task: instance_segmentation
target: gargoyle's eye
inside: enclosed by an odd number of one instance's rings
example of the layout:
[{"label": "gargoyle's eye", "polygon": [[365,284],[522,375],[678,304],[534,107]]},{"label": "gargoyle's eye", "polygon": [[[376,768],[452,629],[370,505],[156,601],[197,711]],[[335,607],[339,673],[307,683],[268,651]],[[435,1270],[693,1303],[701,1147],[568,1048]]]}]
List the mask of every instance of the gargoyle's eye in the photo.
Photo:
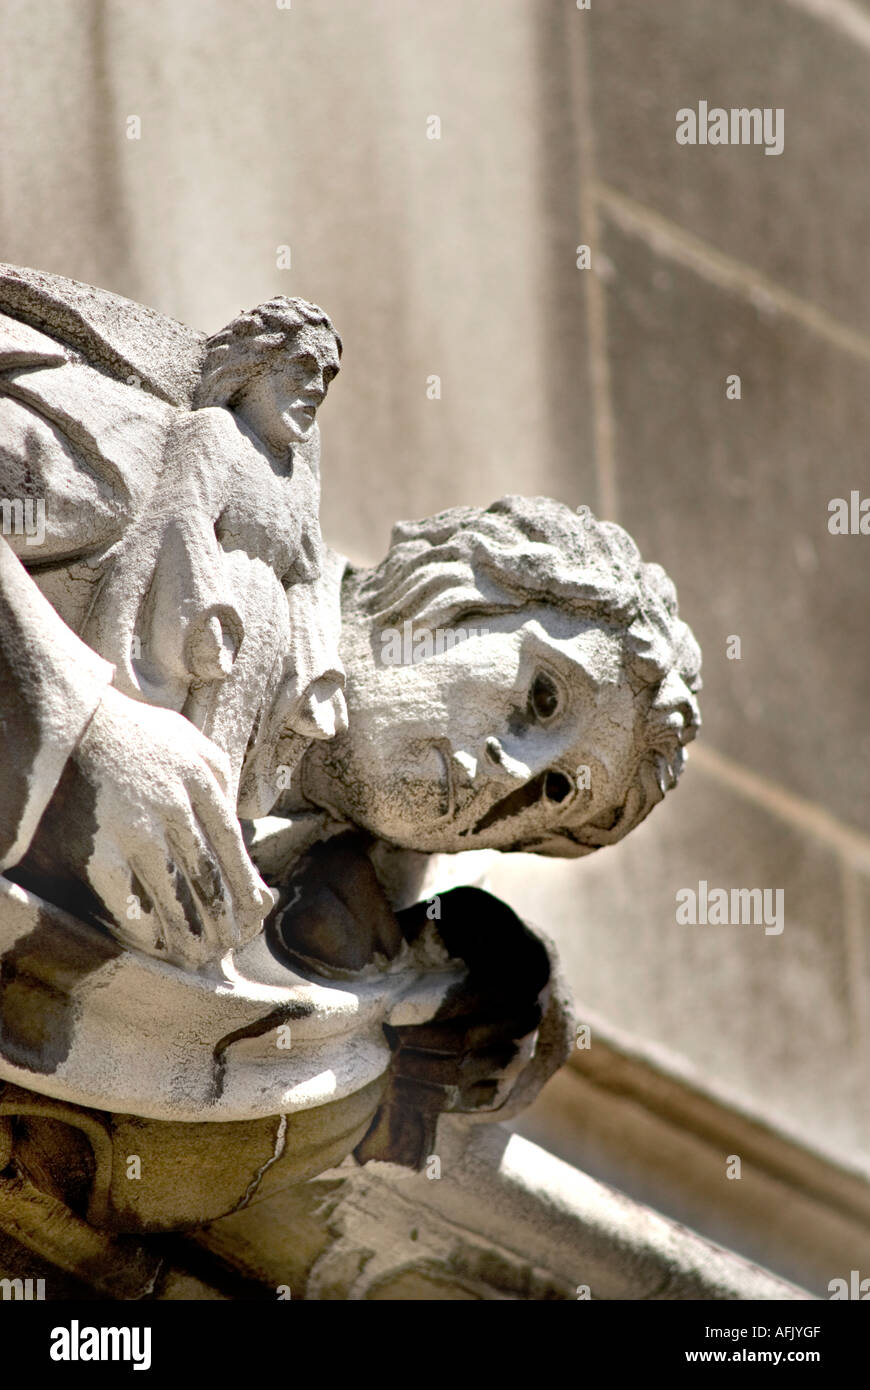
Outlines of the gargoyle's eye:
[{"label": "gargoyle's eye", "polygon": [[550,771],[545,774],[543,790],[545,799],[555,803],[560,803],[564,801],[571,795],[573,788],[569,779],[565,774],[555,771]]},{"label": "gargoyle's eye", "polygon": [[559,705],[559,694],[557,686],[553,680],[547,673],[540,671],[536,675],[532,684],[529,696],[529,710],[538,719],[544,721],[549,720],[557,712]]}]

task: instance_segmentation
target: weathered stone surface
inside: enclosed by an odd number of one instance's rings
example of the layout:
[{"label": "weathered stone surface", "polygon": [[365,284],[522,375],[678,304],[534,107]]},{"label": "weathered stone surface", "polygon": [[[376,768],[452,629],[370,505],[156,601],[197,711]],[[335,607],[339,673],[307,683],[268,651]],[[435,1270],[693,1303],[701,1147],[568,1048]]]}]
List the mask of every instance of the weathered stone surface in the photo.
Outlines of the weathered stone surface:
[{"label": "weathered stone surface", "polygon": [[[425,516],[448,504],[484,505],[507,489],[596,505],[589,390],[585,372],[585,282],[575,265],[577,204],[564,207],[565,169],[576,166],[567,51],[548,51],[539,4],[513,0],[471,7],[459,0],[411,8],[401,0],[378,0],[363,8],[353,0],[302,10],[218,0],[206,25],[195,10],[158,0],[144,13],[133,0],[56,14],[11,0],[0,17],[3,90],[0,135],[6,153],[0,227],[6,258],[48,267],[140,299],[188,323],[217,328],[241,305],[308,287],[349,330],[343,410],[325,407],[332,444],[324,481],[324,531],[343,553],[372,562],[383,552],[396,516]],[[141,118],[142,139],[127,139],[127,116]],[[430,113],[441,120],[440,140],[426,137]],[[432,376],[441,378],[441,399],[426,397]],[[276,266],[278,247],[288,245],[291,267]],[[41,52],[39,81],[25,55]],[[562,340],[578,354],[563,357]]]},{"label": "weathered stone surface", "polygon": [[[6,810],[1,862],[25,884],[39,884],[42,896],[109,924],[115,938],[174,963],[199,965],[254,936],[273,900],[252,871],[236,820],[237,803],[251,815],[272,808],[280,736],[296,736],[297,743],[332,734],[344,716],[340,658],[318,613],[316,587],[322,567],[316,410],[338,368],[340,342],[325,314],[303,301],[273,299],[206,340],[135,305],[53,276],[9,268],[0,273],[0,372],[0,481],[3,491],[4,702],[20,780]],[[252,749],[255,729],[267,772],[258,776]],[[162,391],[179,402],[175,407],[148,390],[163,370]],[[290,597],[291,587],[305,588],[307,604]],[[284,718],[277,730],[268,715],[277,706]]]},{"label": "weathered stone surface", "polygon": [[386,1086],[386,1078],[379,1078],[326,1107],[310,1107],[292,1114],[221,1123],[188,1123],[89,1110],[7,1085],[0,1087],[0,1123],[14,1124],[16,1137],[3,1168],[12,1163],[35,1185],[44,1185],[97,1228],[119,1232],[187,1229],[243,1208],[263,1190],[264,1177],[271,1173],[270,1186],[300,1184],[341,1160],[368,1132]]},{"label": "weathered stone surface", "polygon": [[[304,301],[275,297],[207,339],[93,287],[10,267],[0,273],[2,456],[10,539],[0,542],[4,612],[0,653],[10,786],[0,880],[0,1074],[22,1087],[12,1164],[57,1188],[59,1125],[82,1150],[70,1199],[116,1229],[175,1228],[244,1204],[267,1169],[281,1164],[294,1182],[346,1155],[424,1166],[441,1112],[507,1116],[530,1101],[570,1049],[570,1011],[551,948],[499,901],[471,886],[414,899],[422,855],[494,848],[579,857],[625,837],[675,785],[698,725],[699,649],[678,614],[674,586],[619,527],[544,498],[505,497],[486,510],[459,507],[397,528],[383,565],[359,572],[323,550],[317,514],[319,441],[314,416],[338,367],[341,344],[325,313]],[[143,1148],[150,1179],[141,1188],[118,1185],[116,1145]],[[197,1183],[177,1184],[191,1144],[208,1152]],[[33,1108],[30,1091],[69,1104],[59,1117]],[[259,849],[270,866],[274,896],[254,868]],[[113,1117],[105,1134],[92,1118],[95,1110]],[[239,824],[277,809],[265,826]],[[247,1126],[220,1134],[215,1121]]]},{"label": "weathered stone surface", "polygon": [[[293,12],[216,0],[210,24],[172,3],[38,6],[9,0],[1,17],[3,253],[106,284],[195,323],[215,327],[241,304],[315,284],[353,343],[344,411],[333,412],[331,456],[325,478],[329,535],[352,556],[375,557],[395,515],[424,515],[445,503],[486,501],[507,487],[595,502],[583,312],[588,275],[576,272],[572,254],[586,202],[573,131],[592,137],[599,177],[739,260],[750,281],[767,276],[850,325],[867,321],[862,262],[867,205],[859,123],[867,52],[844,44],[841,6],[821,21],[797,5],[683,4],[575,7],[516,0],[471,8],[455,0],[414,11],[400,0],[360,7],[351,0]],[[791,662],[774,652],[777,717],[756,727],[743,665],[724,661],[709,611],[733,569],[726,550],[718,554],[713,589],[684,562],[685,541],[673,531],[640,542],[680,580],[684,608],[706,643],[715,748],[729,723],[728,751],[743,756],[739,725],[752,744],[749,765],[795,789],[794,776],[818,761],[803,752],[834,727],[847,738],[826,743],[824,777],[808,772],[800,790],[850,821],[865,795],[857,779],[864,719],[850,692],[867,687],[857,642],[834,640],[855,594],[845,557],[822,570],[831,583],[830,621],[803,631],[789,619],[789,653],[806,653],[798,675],[808,697],[795,713]],[[780,159],[742,150],[680,150],[673,140],[673,110],[696,95],[669,90],[680,75],[715,87],[711,100],[739,80],[742,99],[772,102],[763,89],[784,78],[787,150]],[[690,476],[709,447],[709,435],[679,429],[691,391],[669,396],[669,427],[653,428],[654,459],[637,444],[620,479],[626,524],[669,528],[660,480],[675,478],[681,511],[707,535],[709,500]],[[775,401],[801,424],[788,438],[788,457],[802,458],[800,434],[809,430],[826,465],[867,431],[857,373],[829,346],[834,364],[818,394],[811,374]],[[609,376],[623,402],[626,376],[640,380],[652,370],[646,333],[619,340]],[[575,55],[563,40],[569,24],[589,45],[592,100],[578,114],[570,89]],[[728,295],[696,344],[696,375],[746,301]],[[791,321],[772,346],[796,372]],[[616,875],[623,849],[577,869]],[[441,112],[442,141],[426,141],[424,115]],[[659,142],[654,115],[658,92],[667,93],[666,128]],[[643,831],[652,881],[659,870],[657,837]],[[125,117],[138,110],[146,138],[126,140]],[[293,272],[275,269],[276,247],[293,245]],[[442,375],[442,400],[422,399],[432,372]],[[662,291],[641,275],[636,298],[656,298]],[[814,563],[801,526],[801,576]],[[620,456],[632,426],[619,406]],[[382,315],[392,325],[389,339],[372,330]],[[641,918],[644,904],[625,902],[625,913]],[[765,448],[779,453],[772,421]],[[644,935],[655,970],[656,939]]]},{"label": "weathered stone surface", "polygon": [[[870,783],[865,772],[870,746],[865,717],[870,698],[870,669],[866,656],[866,609],[870,572],[870,536],[830,534],[829,499],[868,492],[865,440],[870,429],[865,360],[837,350],[805,325],[767,305],[716,287],[607,220],[606,243],[615,272],[607,293],[616,427],[617,481],[622,518],[644,550],[662,556],[678,584],[683,610],[696,626],[708,666],[704,738],[710,745],[862,830],[870,829]],[[741,399],[726,399],[726,378],[733,372],[741,377]],[[696,519],[693,541],[688,541],[682,518],[684,509]],[[729,637],[740,637],[740,659],[728,659]],[[667,497],[680,499],[678,508],[658,503]]]},{"label": "weathered stone surface", "polygon": [[673,585],[657,564],[645,564],[623,529],[549,500],[505,497],[485,511],[458,507],[421,522],[398,524],[387,559],[375,569],[346,574],[342,592],[344,661],[348,671],[349,729],[323,749],[310,748],[297,778],[304,798],[334,810],[392,845],[425,852],[528,848],[545,855],[577,857],[616,841],[632,830],[675,783],[700,719],[694,693],[699,683],[700,655],[688,627],[679,618]]},{"label": "weathered stone surface", "polygon": [[[824,1299],[830,1296],[829,1282],[847,1270],[865,1268],[870,1260],[870,1189],[867,1168],[848,1168],[828,1150],[810,1149],[804,1135],[789,1134],[742,1107],[742,1096],[711,1091],[701,1073],[669,1051],[613,1031],[605,1021],[593,1020],[592,1048],[576,1052],[572,1065],[562,1069],[530,1109],[510,1125],[516,1131],[585,1173],[780,1275]],[[733,1160],[740,1158],[739,1181]]]},{"label": "weathered stone surface", "polygon": [[311,1301],[452,1300],[570,1301],[578,1299],[801,1299],[807,1294],[610,1190],[500,1126],[467,1125],[447,1118],[439,1127],[438,1166],[412,1177],[388,1165],[337,1169],[305,1187],[265,1196],[245,1210],[214,1223],[197,1237],[199,1243],[242,1272],[273,1288],[289,1286],[293,1297]]},{"label": "weathered stone surface", "polygon": [[[866,1054],[855,1029],[850,976],[853,967],[844,932],[841,872],[837,857],[738,795],[725,791],[696,769],[670,803],[611,855],[580,865],[553,865],[545,876],[525,857],[503,857],[489,873],[490,886],[530,920],[546,920],[556,939],[582,1022],[584,1005],[634,1036],[673,1051],[711,1084],[740,1099],[740,1104],[841,1155],[859,1159],[868,1142],[865,1101]],[[783,931],[768,935],[763,924],[680,924],[676,919],[678,890],[697,887],[703,878],[710,888],[766,887],[783,890]]]},{"label": "weathered stone surface", "polygon": [[[868,52],[837,25],[783,0],[764,5],[722,4],[715,0],[672,0],[662,5],[602,5],[587,27],[598,165],[603,180],[786,289],[864,331],[870,328],[870,303],[860,250],[870,234],[870,202],[863,170]],[[676,112],[682,108],[696,108],[701,100],[723,108],[781,108],[784,112],[784,150],[779,156],[766,156],[762,145],[693,146],[676,143]]]}]

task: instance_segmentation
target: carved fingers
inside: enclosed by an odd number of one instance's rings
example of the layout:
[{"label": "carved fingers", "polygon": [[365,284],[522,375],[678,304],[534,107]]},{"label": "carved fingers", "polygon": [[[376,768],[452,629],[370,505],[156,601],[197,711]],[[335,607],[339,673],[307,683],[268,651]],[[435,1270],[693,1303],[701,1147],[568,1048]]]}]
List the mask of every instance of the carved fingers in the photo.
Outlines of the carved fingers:
[{"label": "carved fingers", "polygon": [[229,768],[225,755],[178,714],[144,705],[110,690],[75,754],[86,792],[80,795],[81,811],[92,823],[86,866],[87,879],[103,905],[113,933],[126,944],[184,967],[200,967],[249,941],[258,931],[274,899],[249,860],[231,798]]}]

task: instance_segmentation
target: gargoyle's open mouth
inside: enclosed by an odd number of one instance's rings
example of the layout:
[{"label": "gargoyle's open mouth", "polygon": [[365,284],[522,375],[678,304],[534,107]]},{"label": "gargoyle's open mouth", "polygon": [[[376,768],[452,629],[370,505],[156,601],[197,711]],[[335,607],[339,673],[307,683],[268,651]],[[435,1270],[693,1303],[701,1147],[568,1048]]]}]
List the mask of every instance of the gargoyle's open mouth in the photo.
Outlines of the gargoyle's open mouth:
[{"label": "gargoyle's open mouth", "polygon": [[573,795],[574,789],[570,780],[565,774],[554,770],[547,770],[498,801],[481,817],[467,833],[472,834],[479,833],[499,823],[515,817],[534,805],[543,804],[555,807],[566,803]]}]

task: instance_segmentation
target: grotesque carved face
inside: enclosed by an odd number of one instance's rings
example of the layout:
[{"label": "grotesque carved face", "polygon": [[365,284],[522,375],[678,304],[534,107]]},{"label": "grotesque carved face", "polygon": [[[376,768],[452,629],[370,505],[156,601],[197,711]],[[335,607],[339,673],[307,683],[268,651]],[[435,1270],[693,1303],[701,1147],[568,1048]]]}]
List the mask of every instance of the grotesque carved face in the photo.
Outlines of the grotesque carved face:
[{"label": "grotesque carved face", "polygon": [[390,842],[424,851],[457,851],[474,848],[523,849],[555,854],[571,853],[570,842],[560,836],[560,824],[599,820],[622,801],[637,760],[635,699],[623,669],[622,633],[617,629],[579,620],[546,605],[496,618],[469,619],[463,629],[470,635],[451,646],[443,642],[405,639],[402,657],[422,653],[415,661],[384,664],[384,635],[359,624],[346,629],[349,731],[332,743],[313,748],[304,763],[304,791]]},{"label": "grotesque carved face", "polygon": [[323,325],[304,325],[295,333],[292,353],[274,353],[263,371],[253,377],[234,404],[234,410],[273,452],[282,453],[295,442],[301,442],[309,435],[315,422],[316,412],[326,395],[330,383],[339,371],[339,356],[334,334]]}]

